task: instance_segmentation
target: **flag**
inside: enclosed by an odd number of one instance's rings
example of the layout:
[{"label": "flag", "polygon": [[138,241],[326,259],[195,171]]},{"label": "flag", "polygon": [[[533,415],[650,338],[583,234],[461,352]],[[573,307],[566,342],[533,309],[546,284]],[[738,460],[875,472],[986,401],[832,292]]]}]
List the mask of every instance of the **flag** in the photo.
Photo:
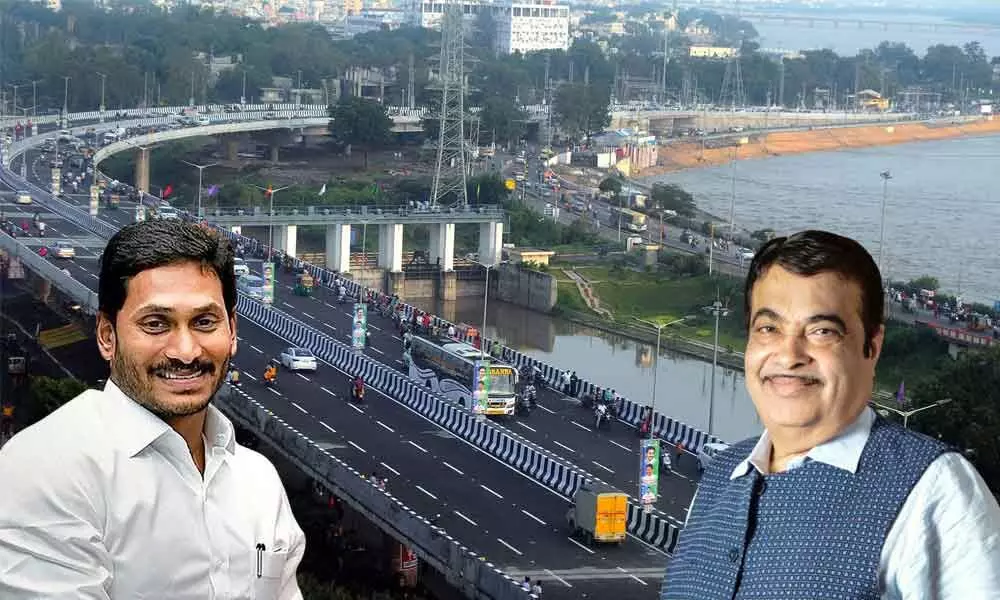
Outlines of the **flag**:
[{"label": "flag", "polygon": [[896,395],[896,400],[899,405],[904,406],[907,404],[907,400],[905,396],[905,381],[901,381],[898,389]]},{"label": "flag", "polygon": [[318,193],[318,195],[320,195],[321,196],[325,194],[327,188],[325,182]]},{"label": "flag", "polygon": [[212,185],[208,187],[207,191],[207,195],[210,197],[216,196],[215,195],[219,192],[219,188],[220,189],[218,185]]},{"label": "flag", "polygon": [[162,197],[165,199],[169,197],[172,193],[173,192],[173,188],[171,184],[167,184],[162,190]]},{"label": "flag", "polygon": [[265,191],[265,197],[270,197],[273,193],[273,188],[270,184]]}]

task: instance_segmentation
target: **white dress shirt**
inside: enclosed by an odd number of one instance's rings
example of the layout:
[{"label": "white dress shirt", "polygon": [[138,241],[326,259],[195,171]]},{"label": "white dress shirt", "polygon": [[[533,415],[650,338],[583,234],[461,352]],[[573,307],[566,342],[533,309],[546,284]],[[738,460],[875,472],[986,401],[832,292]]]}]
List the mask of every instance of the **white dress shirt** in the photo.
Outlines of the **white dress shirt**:
[{"label": "white dress shirt", "polygon": [[304,552],[305,538],[292,513],[282,484],[273,465],[264,456],[236,444],[233,425],[214,407],[209,405],[204,431],[207,464],[201,476],[182,437],[160,419],[124,395],[110,380],[103,391],[86,391],[38,423],[17,434],[0,451],[0,597],[4,600],[159,599],[182,600],[301,600],[295,572]]},{"label": "white dress shirt", "polygon": [[[932,462],[910,492],[888,534],[881,552],[879,570],[881,596],[883,600],[995,600],[1000,598],[1000,507],[976,469],[959,453],[951,452],[940,456]],[[789,462],[787,470],[801,466],[808,460],[814,460],[855,474],[876,415],[867,407],[854,423],[837,437],[812,449],[805,455]],[[742,478],[753,467],[761,474],[768,474],[772,444],[766,430],[749,456],[734,469],[730,479]]]}]

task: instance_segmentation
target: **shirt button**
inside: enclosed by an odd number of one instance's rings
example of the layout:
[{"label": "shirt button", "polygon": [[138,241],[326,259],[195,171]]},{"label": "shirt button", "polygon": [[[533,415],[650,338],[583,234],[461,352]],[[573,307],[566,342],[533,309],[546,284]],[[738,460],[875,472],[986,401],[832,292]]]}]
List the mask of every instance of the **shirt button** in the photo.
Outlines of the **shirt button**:
[{"label": "shirt button", "polygon": [[767,481],[762,479],[759,484],[757,492],[757,496],[762,496],[766,490],[767,486]]},{"label": "shirt button", "polygon": [[740,550],[737,548],[732,548],[728,554],[730,562],[736,563],[740,557]]}]

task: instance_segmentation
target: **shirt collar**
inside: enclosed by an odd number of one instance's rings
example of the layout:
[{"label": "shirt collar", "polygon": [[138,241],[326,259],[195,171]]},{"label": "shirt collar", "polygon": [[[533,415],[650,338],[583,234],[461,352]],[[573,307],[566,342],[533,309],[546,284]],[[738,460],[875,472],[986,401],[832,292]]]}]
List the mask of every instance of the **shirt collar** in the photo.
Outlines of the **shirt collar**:
[{"label": "shirt collar", "polygon": [[[808,459],[827,464],[855,474],[864,448],[867,443],[876,416],[870,407],[866,407],[856,419],[836,437],[813,448],[802,457],[791,461],[788,466],[789,470],[799,467]],[[749,473],[751,468],[755,468],[762,475],[768,475],[772,445],[769,434],[766,429],[748,456],[736,466],[729,478],[734,480]]]},{"label": "shirt collar", "polygon": [[[167,423],[129,397],[109,379],[103,390],[106,398],[110,401],[112,414],[108,420],[119,436],[125,450],[130,458],[137,455],[164,435],[173,431]],[[232,424],[214,405],[210,404],[207,408],[203,436],[207,448],[222,447],[231,455],[235,452],[235,432]]]}]

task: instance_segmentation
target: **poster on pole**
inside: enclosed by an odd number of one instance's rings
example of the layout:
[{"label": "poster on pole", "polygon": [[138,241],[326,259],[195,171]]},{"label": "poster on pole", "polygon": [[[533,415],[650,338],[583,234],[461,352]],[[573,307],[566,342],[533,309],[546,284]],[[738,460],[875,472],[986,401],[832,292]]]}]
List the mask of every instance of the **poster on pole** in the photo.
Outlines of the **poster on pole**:
[{"label": "poster on pole", "polygon": [[473,385],[473,410],[476,415],[485,415],[487,407],[491,381],[490,374],[490,360],[479,360],[474,362]]},{"label": "poster on pole", "polygon": [[658,495],[658,484],[661,447],[659,439],[642,439],[640,447],[640,472],[639,479],[640,485],[639,496],[642,504],[652,506],[655,502]]},{"label": "poster on pole", "polygon": [[355,350],[360,351],[364,349],[366,345],[367,329],[367,304],[363,302],[354,303],[352,323],[352,333],[351,338],[352,342],[352,346]]},{"label": "poster on pole", "polygon": [[59,195],[61,191],[61,168],[52,168],[51,171],[51,191],[53,195]]},{"label": "poster on pole", "polygon": [[141,204],[137,204],[135,211],[135,222],[141,222],[146,220],[146,210],[145,206]]},{"label": "poster on pole", "polygon": [[265,262],[262,264],[263,284],[262,302],[266,304],[273,304],[274,300],[274,293],[275,263],[271,262]]},{"label": "poster on pole", "polygon": [[90,216],[98,216],[99,209],[100,189],[97,185],[90,185],[90,197],[89,212]]}]

